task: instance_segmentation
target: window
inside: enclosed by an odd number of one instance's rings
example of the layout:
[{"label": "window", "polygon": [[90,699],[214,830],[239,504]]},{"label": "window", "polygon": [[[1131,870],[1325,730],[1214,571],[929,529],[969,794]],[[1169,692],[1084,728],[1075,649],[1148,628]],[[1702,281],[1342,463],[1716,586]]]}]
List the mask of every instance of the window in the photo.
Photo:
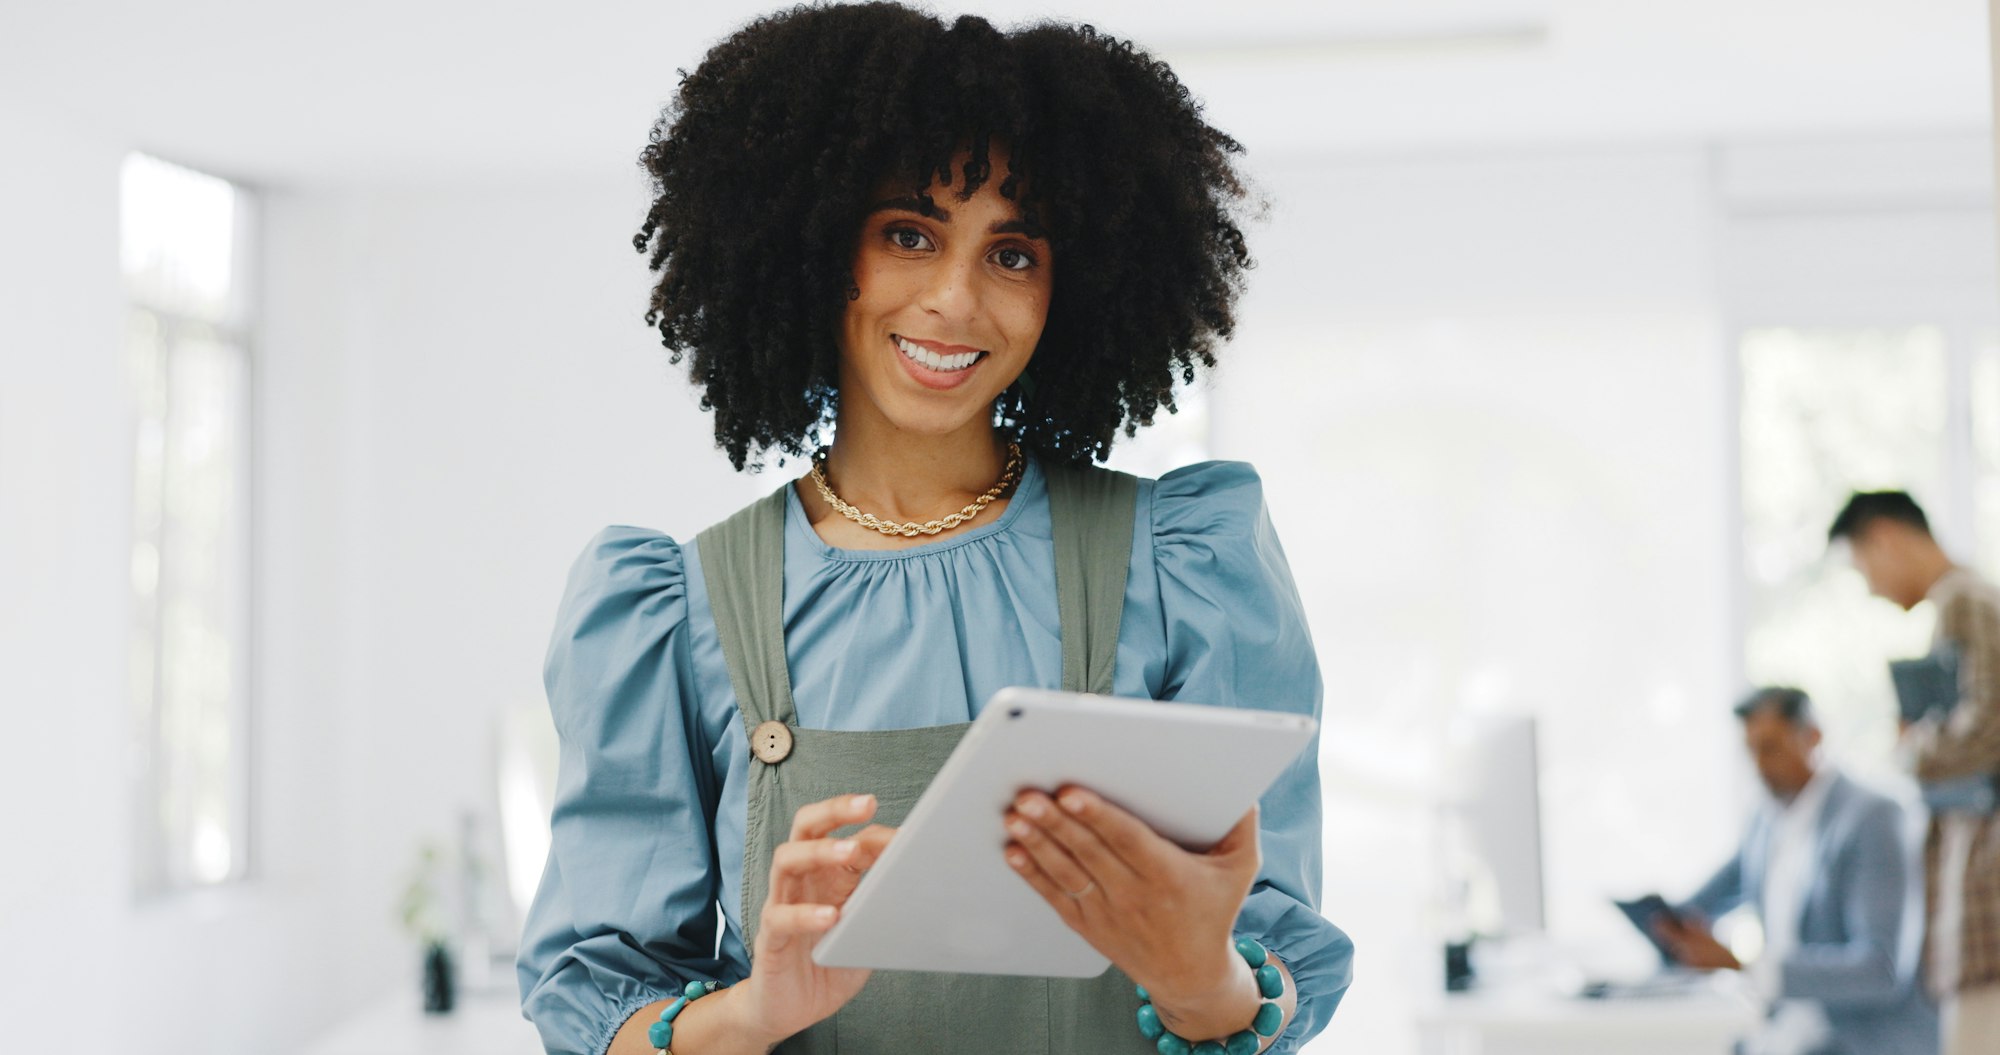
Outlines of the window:
[{"label": "window", "polygon": [[228,182],[141,155],[130,155],[121,172],[121,263],[131,307],[126,341],[134,423],[132,621],[128,654],[136,763],[133,768],[138,839],[134,880],[141,897],[240,879],[248,864],[248,656],[250,424],[245,263],[249,215],[246,195]]},{"label": "window", "polygon": [[2000,582],[2000,333],[1988,328],[1976,334],[1969,379],[1971,511],[1979,568],[1987,578]]},{"label": "window", "polygon": [[[1953,547],[1955,527],[1973,494],[1979,496],[1980,549],[1990,559],[2000,548],[2000,354],[1988,350],[1979,361],[1988,385],[1982,401],[1965,401],[1965,386],[1950,383],[1971,356],[1961,332],[1932,325],[1886,328],[1752,328],[1741,337],[1741,492],[1746,595],[1745,672],[1752,684],[1793,684],[1813,695],[1835,754],[1859,772],[1887,776],[1896,729],[1886,661],[1928,652],[1932,617],[1924,608],[1908,615],[1881,601],[1863,601],[1867,591],[1858,574],[1826,546],[1826,529],[1854,490],[1906,489],[1924,506],[1941,538],[1960,560],[1972,560],[1971,539]],[[1984,472],[1977,472],[1958,423],[1978,411]]]}]

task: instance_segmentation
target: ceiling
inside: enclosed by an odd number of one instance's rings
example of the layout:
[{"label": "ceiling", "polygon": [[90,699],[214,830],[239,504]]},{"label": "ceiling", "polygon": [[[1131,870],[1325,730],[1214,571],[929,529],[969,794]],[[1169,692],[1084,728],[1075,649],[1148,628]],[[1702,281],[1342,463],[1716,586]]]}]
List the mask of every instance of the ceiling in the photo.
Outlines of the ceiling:
[{"label": "ceiling", "polygon": [[[1057,15],[1130,37],[1166,56],[1207,105],[1211,119],[1250,147],[1252,160],[1299,154],[1394,152],[1596,143],[1827,137],[1979,129],[1991,120],[1985,0],[1336,0],[1329,2],[1142,3],[1135,0],[970,0],[941,12],[975,11],[1003,24]],[[176,160],[265,185],[503,181],[628,176],[656,111],[710,43],[773,4],[740,0],[580,0],[562,5],[493,0],[352,0],[339,4],[241,0],[8,0],[0,9],[0,92]]]}]

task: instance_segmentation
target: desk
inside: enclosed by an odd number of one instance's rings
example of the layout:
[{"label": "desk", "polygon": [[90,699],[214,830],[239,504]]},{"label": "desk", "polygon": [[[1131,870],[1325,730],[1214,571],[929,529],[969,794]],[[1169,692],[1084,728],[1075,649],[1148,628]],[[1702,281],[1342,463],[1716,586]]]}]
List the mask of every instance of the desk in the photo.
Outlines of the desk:
[{"label": "desk", "polygon": [[522,1018],[517,994],[511,990],[464,993],[451,1014],[427,1015],[421,1009],[421,995],[411,992],[374,1004],[306,1044],[302,1055],[541,1055],[544,1051],[533,1025]]},{"label": "desk", "polygon": [[1591,999],[1564,996],[1544,987],[1519,986],[1442,995],[1418,1015],[1420,1051],[1425,1055],[1731,1055],[1735,1041],[1750,1030],[1759,1017],[1751,1004],[1740,995],[1719,988],[1672,994]]}]

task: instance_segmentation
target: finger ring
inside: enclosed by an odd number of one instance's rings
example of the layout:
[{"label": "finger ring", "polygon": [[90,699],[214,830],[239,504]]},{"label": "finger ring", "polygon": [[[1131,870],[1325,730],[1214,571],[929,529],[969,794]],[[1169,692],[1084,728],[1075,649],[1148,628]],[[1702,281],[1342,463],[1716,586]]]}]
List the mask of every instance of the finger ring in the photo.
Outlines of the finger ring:
[{"label": "finger ring", "polygon": [[1066,890],[1062,891],[1065,895],[1073,899],[1079,899],[1092,891],[1095,887],[1095,882],[1092,880],[1087,882],[1085,887],[1079,890],[1072,892]]}]

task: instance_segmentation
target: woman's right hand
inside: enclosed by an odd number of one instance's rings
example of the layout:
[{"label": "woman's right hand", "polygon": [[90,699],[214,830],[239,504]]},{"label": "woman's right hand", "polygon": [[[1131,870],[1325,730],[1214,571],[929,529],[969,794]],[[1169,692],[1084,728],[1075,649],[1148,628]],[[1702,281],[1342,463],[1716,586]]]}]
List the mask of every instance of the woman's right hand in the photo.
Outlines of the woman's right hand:
[{"label": "woman's right hand", "polygon": [[858,993],[872,972],[865,968],[823,968],[811,958],[817,942],[838,920],[840,911],[868,868],[872,867],[896,832],[893,828],[874,824],[843,840],[827,838],[837,828],[864,823],[874,816],[877,804],[873,795],[848,795],[809,804],[795,813],[789,840],[774,850],[769,881],[769,892],[762,909],[752,955],[752,974],[735,988],[747,1019],[774,1044],[830,1016]]}]

